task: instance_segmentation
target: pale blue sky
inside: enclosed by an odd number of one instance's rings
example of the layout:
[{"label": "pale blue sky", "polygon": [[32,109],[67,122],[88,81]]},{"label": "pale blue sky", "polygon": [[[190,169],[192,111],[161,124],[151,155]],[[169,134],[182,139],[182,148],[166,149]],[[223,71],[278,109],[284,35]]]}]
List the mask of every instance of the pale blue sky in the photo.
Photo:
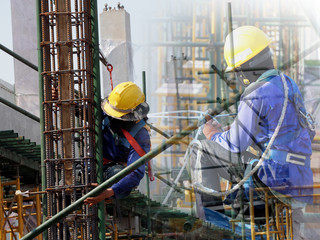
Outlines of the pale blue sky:
[{"label": "pale blue sky", "polygon": [[[0,43],[6,47],[10,49],[12,49],[12,39],[11,18],[11,7],[10,0],[5,0],[1,2],[0,13]],[[8,82],[13,83],[13,58],[1,50],[0,51],[0,79],[2,79]]]},{"label": "pale blue sky", "polygon": [[[131,29],[134,29],[136,31],[132,31],[132,39],[133,43],[141,40],[140,36],[142,36],[139,32],[139,24],[147,15],[152,14],[152,7],[154,11],[156,10],[154,6],[156,1],[151,4],[152,1],[144,0],[123,0],[119,2],[125,7],[126,11],[130,13],[131,21]],[[12,39],[11,16],[11,5],[10,0],[1,0],[0,15],[0,43],[11,50],[12,50]],[[0,79],[4,80],[12,84],[14,83],[13,62],[13,58],[1,50],[0,51]],[[116,7],[119,0],[98,0],[98,13],[100,14],[102,11],[106,2],[107,2],[109,6]]]}]

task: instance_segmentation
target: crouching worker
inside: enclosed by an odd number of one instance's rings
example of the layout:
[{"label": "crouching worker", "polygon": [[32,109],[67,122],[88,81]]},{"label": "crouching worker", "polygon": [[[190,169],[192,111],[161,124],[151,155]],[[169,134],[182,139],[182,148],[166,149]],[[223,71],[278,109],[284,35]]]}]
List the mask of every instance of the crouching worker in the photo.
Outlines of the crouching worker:
[{"label": "crouching worker", "polygon": [[[142,148],[145,153],[150,152],[150,136],[148,130],[145,128],[149,107],[145,100],[145,96],[137,85],[131,82],[124,82],[116,86],[109,95],[102,103],[102,108],[103,112],[102,116],[103,134],[103,150],[104,180],[105,180],[116,174],[126,166],[131,164],[141,157],[143,153],[135,151],[137,144]],[[84,202],[90,206],[110,197],[121,198],[129,195],[132,189],[138,186],[144,175],[145,169],[145,165],[143,165],[133,171],[118,182],[95,197],[89,197]]]},{"label": "crouching worker", "polygon": [[[203,132],[207,139],[202,141],[202,156],[196,165],[195,172],[200,169],[201,175],[198,179],[203,186],[220,192],[220,177],[230,180],[231,166],[241,166],[236,173],[240,179],[244,176],[245,165],[255,158],[259,160],[264,152],[269,149],[260,167],[257,171],[255,180],[267,187],[276,195],[286,196],[280,199],[289,203],[293,210],[293,235],[295,240],[304,238],[300,232],[299,214],[306,204],[312,204],[313,199],[312,194],[313,177],[310,165],[310,157],[312,153],[311,142],[315,134],[313,121],[307,113],[298,87],[292,79],[274,68],[271,53],[269,48],[270,40],[264,32],[254,26],[245,26],[235,29],[232,33],[234,39],[232,44],[230,34],[227,38],[224,49],[224,55],[228,66],[227,70],[234,70],[237,78],[245,88],[240,100],[237,116],[228,131],[221,131],[221,125],[215,121],[208,121],[203,128]],[[218,202],[221,198],[209,196],[203,192],[197,195],[197,202],[206,210],[198,213],[205,218],[207,207],[213,202]],[[253,148],[258,152],[257,157],[247,152],[249,147]]]}]

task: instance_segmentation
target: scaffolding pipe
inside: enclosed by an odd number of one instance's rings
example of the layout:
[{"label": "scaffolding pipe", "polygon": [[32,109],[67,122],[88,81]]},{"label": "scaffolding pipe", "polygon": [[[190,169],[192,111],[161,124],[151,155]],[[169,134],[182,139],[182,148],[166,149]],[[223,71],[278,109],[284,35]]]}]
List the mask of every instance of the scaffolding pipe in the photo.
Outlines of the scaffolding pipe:
[{"label": "scaffolding pipe", "polygon": [[36,71],[38,71],[38,67],[27,60],[14,52],[7,48],[1,44],[0,45],[0,49],[7,53],[18,60],[30,67]]},{"label": "scaffolding pipe", "polygon": [[146,124],[153,130],[155,131],[166,138],[168,139],[171,137],[169,135],[157,128],[151,124],[147,122]]},{"label": "scaffolding pipe", "polygon": [[[19,55],[14,52],[6,47],[4,45],[0,44],[0,49],[2,50],[16,59],[20,61],[36,71],[43,72],[39,70],[40,66],[40,62],[38,57],[38,61],[39,67],[35,65],[26,59]],[[99,58],[99,59],[103,64],[105,63],[105,59]],[[40,10],[37,13],[37,15],[40,19]],[[39,44],[38,49],[38,51],[41,47]],[[37,31],[40,31],[40,35],[41,33],[41,29]],[[41,25],[36,26],[39,28],[40,26]],[[39,58],[39,53],[38,56]],[[41,57],[42,59],[42,54]],[[38,7],[40,8],[40,6]],[[38,21],[40,21],[39,19]],[[40,36],[41,38],[41,35]]]},{"label": "scaffolding pipe", "polygon": [[28,117],[38,122],[40,122],[40,118],[36,116],[22,108],[1,97],[0,98],[0,102],[10,107],[18,112],[23,114]]},{"label": "scaffolding pipe", "polygon": [[[147,239],[151,239],[151,209],[150,192],[150,179],[148,178],[152,177],[149,175],[150,165],[148,165],[146,166],[147,170],[147,176],[146,180],[147,194],[148,199],[147,202],[147,229],[148,235]],[[146,98],[146,73],[144,70],[142,73],[142,84],[143,92],[145,96],[145,100]]]},{"label": "scaffolding pipe", "polygon": [[279,67],[279,70],[283,71],[289,69],[295,64],[302,60],[304,60],[306,56],[307,56],[313,52],[320,48],[320,41],[318,41],[316,42],[308,48],[300,52],[296,58],[291,61],[291,59],[288,59],[290,60]]},{"label": "scaffolding pipe", "polygon": [[[221,87],[221,80],[219,79],[220,75],[216,76],[209,75],[210,81],[210,89],[211,95],[208,99],[220,98],[224,95],[222,91],[224,90]],[[212,41],[216,41],[216,42],[220,41],[224,42],[223,38],[221,25],[220,23],[223,18],[222,13],[218,10],[216,17],[214,29],[214,33],[210,34],[210,40]],[[212,65],[214,61],[218,68],[222,69],[221,58],[221,50],[217,51],[213,51],[211,54],[210,61],[210,66]],[[221,1],[217,0],[215,2],[215,7],[218,8],[222,8]],[[223,48],[224,46],[225,45],[221,46]]]},{"label": "scaffolding pipe", "polygon": [[[92,19],[91,23],[92,29],[92,34],[93,56],[93,68],[94,100],[95,138],[96,153],[97,167],[97,181],[99,184],[103,182],[103,158],[102,137],[102,133],[101,128],[102,130],[101,117],[101,97],[100,76],[99,53],[100,55],[99,46],[98,19],[97,8],[97,0],[91,0],[91,15]],[[99,239],[101,240],[105,239],[105,207],[103,201],[98,204],[98,221]]]},{"label": "scaffolding pipe", "polygon": [[[109,187],[127,175],[164,151],[174,144],[175,144],[198,128],[206,119],[196,121],[191,125],[182,130],[181,132],[173,136],[159,145],[153,150],[147,153],[136,161],[109,179],[105,181],[100,185],[61,211],[21,238],[21,240],[30,240],[42,233],[44,231],[52,225],[56,223],[65,217],[70,213],[74,211],[83,204],[86,198],[96,196]],[[218,114],[231,106],[236,103],[239,98],[240,94],[237,94],[229,101],[213,110],[213,111],[208,114],[213,115]]]},{"label": "scaffolding pipe", "polygon": [[[46,170],[44,160],[46,155],[45,151],[44,122],[44,108],[43,103],[44,99],[43,82],[42,70],[43,72],[43,58],[41,45],[42,37],[42,32],[40,12],[41,12],[41,0],[37,0],[36,3],[37,28],[37,38],[38,44],[37,42],[38,50],[38,65],[37,69],[38,73],[39,89],[39,102],[40,120],[39,118],[40,126],[40,131],[41,153],[41,191],[45,191],[47,183],[46,182]],[[44,222],[47,216],[47,196],[44,194],[42,197],[42,210],[43,208],[42,217],[42,218]],[[45,232],[42,236],[44,240],[47,240],[48,238],[47,232]],[[37,195],[37,200],[41,201]]]}]

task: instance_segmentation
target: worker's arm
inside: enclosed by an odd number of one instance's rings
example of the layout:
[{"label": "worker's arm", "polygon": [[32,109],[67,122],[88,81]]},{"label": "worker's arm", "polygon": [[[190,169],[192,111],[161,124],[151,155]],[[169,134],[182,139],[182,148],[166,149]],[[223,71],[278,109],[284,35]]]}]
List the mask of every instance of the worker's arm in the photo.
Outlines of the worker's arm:
[{"label": "worker's arm", "polygon": [[114,192],[113,192],[112,188],[107,188],[109,189],[104,190],[102,193],[95,197],[90,197],[84,200],[84,201],[85,204],[89,204],[89,207],[102,201],[105,199],[109,198],[113,196],[114,196]]},{"label": "worker's arm", "polygon": [[218,129],[222,126],[214,125],[208,123],[207,130],[211,128],[211,134],[207,133],[203,133],[207,136],[213,141],[215,141],[229,151],[234,152],[241,152],[245,150],[254,143],[258,142],[257,141],[256,137],[261,128],[260,124],[263,122],[263,117],[265,113],[264,103],[265,99],[259,97],[259,95],[255,90],[241,99],[238,110],[238,114],[231,126],[229,130],[223,132]]}]

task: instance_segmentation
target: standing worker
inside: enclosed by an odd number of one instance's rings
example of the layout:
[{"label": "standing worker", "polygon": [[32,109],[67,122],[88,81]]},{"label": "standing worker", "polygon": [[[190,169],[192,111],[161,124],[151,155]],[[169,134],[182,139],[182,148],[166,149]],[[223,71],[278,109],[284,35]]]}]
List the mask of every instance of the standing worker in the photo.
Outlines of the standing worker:
[{"label": "standing worker", "polygon": [[[104,177],[105,180],[114,175],[128,165],[132,164],[144,154],[150,151],[150,136],[148,131],[145,126],[149,107],[145,100],[145,96],[137,85],[132,82],[123,82],[116,86],[109,95],[102,103],[103,117],[103,147]],[[90,206],[110,197],[121,198],[129,194],[133,188],[137,187],[144,175],[146,165],[142,165],[109,188],[104,191],[96,197],[89,197],[84,202]]]},{"label": "standing worker", "polygon": [[[271,148],[255,175],[260,182],[272,189],[282,187],[278,192],[289,197],[293,209],[302,209],[307,203],[312,204],[312,194],[313,176],[310,166],[310,157],[312,153],[311,142],[315,134],[313,121],[304,106],[301,94],[295,82],[289,77],[274,68],[271,51],[268,47],[271,41],[264,32],[254,26],[244,26],[236,29],[227,36],[224,48],[224,56],[228,66],[227,71],[234,71],[238,79],[245,87],[239,103],[237,116],[228,130],[221,132],[221,126],[217,121],[211,120],[206,123],[203,129],[203,133],[208,140],[202,140],[203,151],[200,163],[201,184],[206,187],[220,192],[220,177],[230,180],[230,166],[235,166],[241,163],[245,165],[254,159],[260,159],[267,147]],[[201,208],[198,212],[200,217],[206,218],[206,206],[213,202],[221,202],[221,198],[211,196],[203,192],[197,195],[197,205]],[[293,235],[295,240],[300,239],[299,225],[294,223]],[[247,151],[251,147],[259,152],[257,157]],[[288,90],[287,106],[283,105],[286,99],[285,90]],[[276,130],[282,118],[283,120],[278,133]],[[293,215],[293,222],[300,220]],[[272,137],[276,131],[274,142]],[[309,195],[304,197],[300,195]]]}]

